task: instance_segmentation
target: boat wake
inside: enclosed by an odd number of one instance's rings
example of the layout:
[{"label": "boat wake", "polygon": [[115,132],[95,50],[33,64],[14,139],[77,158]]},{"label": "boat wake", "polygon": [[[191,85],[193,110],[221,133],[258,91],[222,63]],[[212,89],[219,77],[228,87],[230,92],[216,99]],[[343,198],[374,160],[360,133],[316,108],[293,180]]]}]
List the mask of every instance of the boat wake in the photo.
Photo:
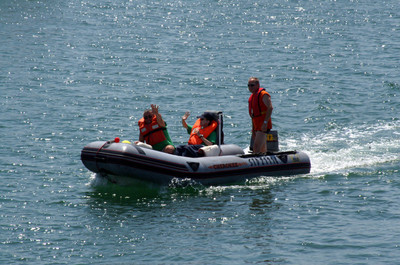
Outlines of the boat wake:
[{"label": "boat wake", "polygon": [[290,139],[281,141],[282,145],[286,145],[286,149],[300,149],[309,154],[312,166],[311,171],[309,175],[316,177],[334,173],[348,173],[354,171],[354,169],[361,169],[370,168],[378,164],[391,163],[400,160],[400,126],[399,122],[384,124],[380,124],[373,126],[366,125],[357,127],[347,127],[324,132],[320,134],[304,134],[301,139],[295,140]]}]

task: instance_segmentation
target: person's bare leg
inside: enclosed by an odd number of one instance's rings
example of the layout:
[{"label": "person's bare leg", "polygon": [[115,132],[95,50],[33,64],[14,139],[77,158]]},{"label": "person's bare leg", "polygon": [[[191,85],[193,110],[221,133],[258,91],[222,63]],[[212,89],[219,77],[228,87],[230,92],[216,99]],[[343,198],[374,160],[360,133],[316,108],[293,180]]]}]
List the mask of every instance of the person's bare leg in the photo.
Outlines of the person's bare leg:
[{"label": "person's bare leg", "polygon": [[267,152],[266,137],[266,133],[260,131],[256,131],[258,132],[255,132],[255,136],[253,148],[253,153],[265,153]]}]

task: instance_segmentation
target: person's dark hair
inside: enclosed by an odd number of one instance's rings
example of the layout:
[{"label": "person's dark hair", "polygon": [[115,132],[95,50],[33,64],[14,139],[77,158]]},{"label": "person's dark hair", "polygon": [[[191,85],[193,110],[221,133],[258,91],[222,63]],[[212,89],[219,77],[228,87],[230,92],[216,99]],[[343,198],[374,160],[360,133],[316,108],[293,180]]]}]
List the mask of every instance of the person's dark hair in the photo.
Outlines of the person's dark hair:
[{"label": "person's dark hair", "polygon": [[201,115],[197,117],[199,118],[203,118],[206,119],[210,121],[216,121],[218,118],[213,115],[213,114],[209,112],[205,112]]}]

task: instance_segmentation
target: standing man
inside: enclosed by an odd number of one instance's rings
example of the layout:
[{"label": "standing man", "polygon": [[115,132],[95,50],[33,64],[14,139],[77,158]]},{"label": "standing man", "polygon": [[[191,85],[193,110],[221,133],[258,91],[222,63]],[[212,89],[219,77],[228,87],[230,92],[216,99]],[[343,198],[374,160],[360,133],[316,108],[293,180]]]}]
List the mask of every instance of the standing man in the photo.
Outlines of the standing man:
[{"label": "standing man", "polygon": [[167,123],[163,120],[161,115],[158,110],[159,106],[152,104],[150,109],[144,111],[143,116],[138,122],[138,125],[140,130],[139,141],[141,142],[145,142],[150,145],[151,145],[154,150],[163,151],[171,154],[176,150],[171,140],[167,128]]},{"label": "standing man", "polygon": [[252,93],[249,98],[248,102],[249,108],[249,114],[252,119],[252,131],[253,153],[257,154],[260,153],[267,153],[267,133],[272,127],[271,115],[273,110],[270,93],[266,92],[264,88],[260,88],[259,79],[252,76],[248,81],[248,90]]}]

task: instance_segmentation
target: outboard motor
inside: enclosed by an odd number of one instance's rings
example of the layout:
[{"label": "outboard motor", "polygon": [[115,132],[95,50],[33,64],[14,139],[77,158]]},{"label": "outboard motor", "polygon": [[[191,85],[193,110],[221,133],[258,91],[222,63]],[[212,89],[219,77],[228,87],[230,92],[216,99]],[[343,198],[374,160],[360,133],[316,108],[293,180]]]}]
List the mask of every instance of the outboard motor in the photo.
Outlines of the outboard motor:
[{"label": "outboard motor", "polygon": [[267,133],[267,149],[268,151],[277,152],[279,151],[278,131],[275,130],[271,130],[271,131]]}]

